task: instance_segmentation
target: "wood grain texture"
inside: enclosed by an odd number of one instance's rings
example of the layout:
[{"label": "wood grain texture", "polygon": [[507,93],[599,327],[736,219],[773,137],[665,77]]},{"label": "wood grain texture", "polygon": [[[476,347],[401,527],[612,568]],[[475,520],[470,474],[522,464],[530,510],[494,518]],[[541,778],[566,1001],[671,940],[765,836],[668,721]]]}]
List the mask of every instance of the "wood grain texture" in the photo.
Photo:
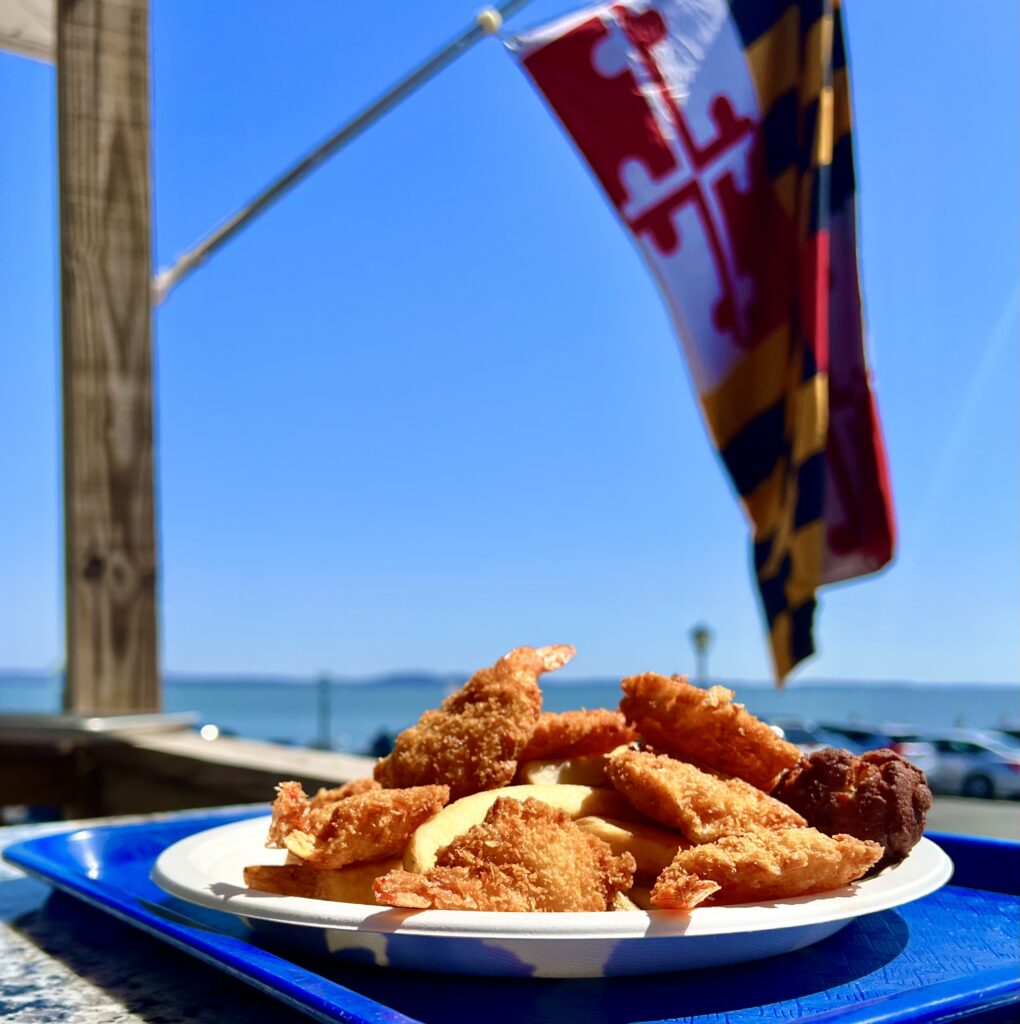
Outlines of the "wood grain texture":
[{"label": "wood grain texture", "polygon": [[67,666],[66,709],[85,712],[158,710],[160,703],[157,634],[157,559],[154,516],[148,38],[148,0],[58,0],[57,59],[61,256]]}]

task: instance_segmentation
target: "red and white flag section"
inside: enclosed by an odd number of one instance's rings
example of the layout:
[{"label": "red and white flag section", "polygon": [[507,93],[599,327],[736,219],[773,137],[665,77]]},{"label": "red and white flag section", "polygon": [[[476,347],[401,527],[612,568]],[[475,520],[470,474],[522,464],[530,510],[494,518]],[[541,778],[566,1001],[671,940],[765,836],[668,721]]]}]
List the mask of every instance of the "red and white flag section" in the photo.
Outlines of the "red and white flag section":
[{"label": "red and white flag section", "polygon": [[593,7],[516,38],[511,47],[584,157],[656,277],[676,326],[712,439],[734,483],[752,525],[755,567],[778,680],[814,651],[812,629],[817,587],[874,571],[891,561],[893,521],[886,461],[864,351],[855,233],[855,191],[847,61],[838,7],[813,0],[632,0]]}]

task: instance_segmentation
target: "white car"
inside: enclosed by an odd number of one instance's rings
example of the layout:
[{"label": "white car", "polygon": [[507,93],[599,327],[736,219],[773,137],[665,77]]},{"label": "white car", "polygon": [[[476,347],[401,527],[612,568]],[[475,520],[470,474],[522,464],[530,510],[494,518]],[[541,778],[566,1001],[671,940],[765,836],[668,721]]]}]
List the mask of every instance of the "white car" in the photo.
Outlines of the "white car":
[{"label": "white car", "polygon": [[995,731],[956,730],[934,737],[932,741],[936,751],[936,763],[928,778],[932,788],[942,792],[982,798],[1003,797],[1020,797],[1020,741],[1008,734]]}]

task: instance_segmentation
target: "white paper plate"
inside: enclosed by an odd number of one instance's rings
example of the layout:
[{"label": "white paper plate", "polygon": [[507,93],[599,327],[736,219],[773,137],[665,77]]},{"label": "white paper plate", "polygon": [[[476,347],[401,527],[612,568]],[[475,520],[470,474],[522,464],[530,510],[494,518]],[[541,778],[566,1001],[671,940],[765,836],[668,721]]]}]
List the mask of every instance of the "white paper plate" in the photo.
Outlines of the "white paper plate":
[{"label": "white paper plate", "polygon": [[282,863],[286,852],[263,848],[269,817],[227,824],[191,836],[164,850],[153,867],[152,880],[172,895],[214,910],[236,914],[274,941],[353,961],[433,972],[507,976],[593,977],[691,970],[743,962],[792,951],[828,937],[858,917],[905,904],[937,890],[950,878],[953,868],[949,857],[933,842],[923,838],[906,860],[874,877],[825,894],[757,904],[698,908],[688,917],[671,911],[588,913],[502,913],[455,911],[410,911],[267,894],[244,887],[242,872],[246,865]]}]

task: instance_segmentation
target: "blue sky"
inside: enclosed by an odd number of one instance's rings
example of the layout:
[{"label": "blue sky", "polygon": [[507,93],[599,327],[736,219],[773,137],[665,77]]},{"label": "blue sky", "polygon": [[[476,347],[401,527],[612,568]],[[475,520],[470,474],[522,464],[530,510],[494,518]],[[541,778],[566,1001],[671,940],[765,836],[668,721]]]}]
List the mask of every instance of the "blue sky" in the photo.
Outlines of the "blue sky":
[{"label": "blue sky", "polygon": [[[678,350],[651,280],[566,141],[498,43],[487,40],[318,173],[177,290],[156,318],[163,664],[171,671],[358,674],[412,666],[442,670],[481,665],[516,643],[575,642],[575,676],[691,668],[686,629],[699,619],[715,627],[714,676],[764,679],[770,667],[749,571],[746,526],[704,434]],[[871,349],[887,440],[901,537],[897,563],[880,577],[825,592],[815,634],[821,652],[798,677],[1017,680],[1018,589],[1018,73],[1016,4],[992,0],[964,17],[957,4],[850,2],[847,16],[857,123],[862,260]],[[384,19],[371,6],[305,2],[285,8],[180,0],[153,6],[153,109],[157,263],[163,266],[328,131],[470,20],[477,5],[463,0],[397,4]],[[58,340],[53,69],[35,62],[0,54],[0,667],[54,667],[62,657]],[[511,24],[521,28],[569,10],[569,4],[539,0]]]}]

